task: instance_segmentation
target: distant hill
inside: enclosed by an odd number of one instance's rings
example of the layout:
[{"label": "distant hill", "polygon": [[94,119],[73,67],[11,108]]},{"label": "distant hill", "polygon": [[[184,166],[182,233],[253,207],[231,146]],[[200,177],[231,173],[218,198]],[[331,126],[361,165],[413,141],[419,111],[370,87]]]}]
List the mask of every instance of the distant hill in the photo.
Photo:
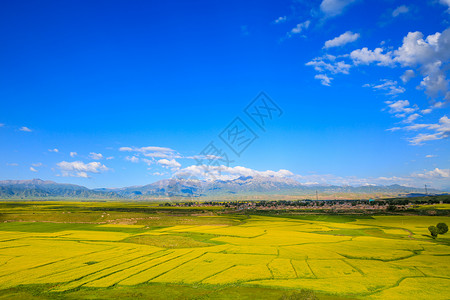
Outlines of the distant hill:
[{"label": "distant hill", "polygon": [[[113,189],[102,188],[98,189],[89,189],[83,186],[45,181],[39,179],[27,180],[12,180],[0,181],[0,198],[7,199],[69,198],[104,199],[132,199],[136,200],[165,199],[173,198],[177,200],[190,199],[279,199],[287,198],[298,199],[310,198],[315,200],[316,190],[320,199],[351,199],[360,198],[365,199],[374,197],[392,197],[405,196],[416,193],[424,193],[423,189],[414,188],[397,185],[381,186],[344,186],[322,185],[313,186],[302,184],[291,178],[251,176],[227,180],[205,181],[201,180],[180,178],[166,179],[142,186],[136,186]],[[428,190],[430,194],[442,193],[437,190]]]},{"label": "distant hill", "polygon": [[[315,185],[315,186],[301,184],[296,180],[289,178],[253,176],[248,176],[230,180],[222,180],[208,181],[179,178],[169,179],[162,180],[148,185],[129,187],[111,190],[124,197],[131,198],[163,197],[186,198],[214,198],[218,199],[237,198],[257,198],[261,199],[265,198],[270,199],[285,196],[304,198],[308,196],[314,199],[316,190],[321,198],[326,197],[329,199],[340,198],[358,198],[383,197],[405,195],[411,193],[424,193],[423,189],[414,188],[397,185],[383,186],[375,186],[371,185],[354,187],[352,186]],[[441,191],[435,190],[430,190],[429,193],[438,193]]]},{"label": "distant hill", "polygon": [[92,190],[82,186],[70,184],[58,183],[51,181],[45,181],[38,179],[33,179],[31,180],[10,180],[0,181],[0,198],[7,199],[17,199],[52,198],[83,198],[90,199],[113,198],[120,198],[120,195],[113,192],[105,192]]},{"label": "distant hill", "polygon": [[[345,186],[323,185],[312,186],[302,184],[295,180],[290,178],[254,176],[249,176],[228,180],[205,181],[201,180],[180,178],[166,179],[142,186],[136,186],[113,189],[102,188],[98,189],[89,189],[85,187],[73,184],[59,183],[37,179],[27,180],[8,180],[0,181],[0,199],[42,199],[49,198],[122,199],[147,200],[154,199],[168,199],[172,198],[177,200],[198,199],[293,199],[316,199],[316,191],[320,199],[360,199],[391,197],[405,196],[424,193],[423,189],[407,187],[399,185],[379,186]],[[437,194],[442,192],[430,189],[429,194]]]}]

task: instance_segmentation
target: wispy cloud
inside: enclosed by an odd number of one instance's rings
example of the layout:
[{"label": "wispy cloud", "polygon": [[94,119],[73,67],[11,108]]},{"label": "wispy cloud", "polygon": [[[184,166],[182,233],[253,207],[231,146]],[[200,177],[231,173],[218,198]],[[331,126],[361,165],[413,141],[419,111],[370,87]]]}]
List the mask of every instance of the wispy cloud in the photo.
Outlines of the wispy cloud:
[{"label": "wispy cloud", "polygon": [[100,153],[90,152],[89,157],[94,160],[99,160],[103,159],[103,155]]},{"label": "wispy cloud", "polygon": [[405,5],[402,5],[398,7],[392,11],[392,17],[398,17],[399,15],[408,13],[410,9],[409,8],[409,7]]},{"label": "wispy cloud", "polygon": [[135,163],[139,162],[139,158],[135,156],[127,156],[126,155],[125,160],[129,161],[133,163]]},{"label": "wispy cloud", "polygon": [[142,155],[147,157],[164,158],[168,158],[176,156],[176,151],[170,148],[164,147],[150,146],[146,146],[148,147],[123,147],[119,148],[119,151],[126,152],[134,152]]},{"label": "wispy cloud", "polygon": [[52,149],[48,149],[49,153],[50,152],[58,153],[60,151],[56,148]]},{"label": "wispy cloud", "polygon": [[330,86],[331,81],[333,78],[328,76],[325,74],[318,74],[313,78],[320,80],[322,85],[326,86]]},{"label": "wispy cloud", "polygon": [[323,48],[327,48],[338,47],[343,46],[347,44],[355,41],[360,37],[360,33],[354,33],[350,31],[348,31],[330,40],[326,41]]},{"label": "wispy cloud", "polygon": [[32,129],[29,128],[25,126],[22,127],[18,129],[21,131],[26,132],[32,132]]},{"label": "wispy cloud", "polygon": [[152,175],[159,176],[164,176],[168,175],[168,173],[162,172],[156,172],[152,173]]},{"label": "wispy cloud", "polygon": [[286,36],[287,38],[291,38],[292,36],[300,34],[303,30],[308,28],[309,27],[311,22],[308,20],[304,22],[298,24],[288,32]]},{"label": "wispy cloud", "polygon": [[409,114],[413,113],[418,110],[418,106],[411,106],[409,101],[407,100],[397,100],[395,101],[387,101],[384,103],[388,104],[389,110],[388,112],[391,114],[395,114],[396,117],[400,117],[400,118],[404,117]]},{"label": "wispy cloud", "polygon": [[278,18],[273,22],[276,24],[278,24],[286,22],[287,18],[286,16],[282,16]]},{"label": "wispy cloud", "polygon": [[406,70],[402,76],[400,77],[403,82],[404,83],[408,83],[411,78],[415,77],[416,74],[415,73],[413,70],[409,69],[410,70]]},{"label": "wispy cloud", "polygon": [[342,73],[344,74],[348,74],[351,67],[351,65],[346,63],[342,60],[339,60],[339,57],[332,55],[325,55],[323,56],[314,58],[313,60],[305,64],[307,66],[313,66],[316,71],[324,73],[327,72],[334,74]]},{"label": "wispy cloud", "polygon": [[412,145],[421,145],[425,142],[444,139],[450,137],[450,120],[446,115],[440,118],[438,123],[424,124],[412,124],[407,126],[401,127],[396,127],[389,130],[394,131],[398,130],[411,131],[427,131],[424,133],[420,133],[409,139],[409,140]]},{"label": "wispy cloud", "polygon": [[320,9],[326,17],[333,17],[342,14],[346,8],[347,7],[351,4],[357,1],[355,0],[323,0],[320,5]]},{"label": "wispy cloud", "polygon": [[405,118],[402,122],[405,123],[411,123],[417,120],[417,119],[423,117],[419,114],[417,113],[413,113],[415,114],[412,114]]},{"label": "wispy cloud", "polygon": [[380,90],[387,91],[386,95],[395,96],[399,94],[403,93],[407,90],[403,87],[399,86],[397,81],[395,81],[387,79],[382,79],[380,84],[366,84],[362,86],[365,87],[370,87],[374,90]]}]

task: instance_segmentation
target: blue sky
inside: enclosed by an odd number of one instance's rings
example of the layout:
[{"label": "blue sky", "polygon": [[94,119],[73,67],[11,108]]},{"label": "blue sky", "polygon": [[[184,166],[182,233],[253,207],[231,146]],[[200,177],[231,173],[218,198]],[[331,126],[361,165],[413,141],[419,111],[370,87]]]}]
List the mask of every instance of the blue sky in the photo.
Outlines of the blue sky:
[{"label": "blue sky", "polygon": [[[205,178],[232,178],[242,175],[292,177],[306,184],[399,184],[450,189],[450,113],[449,109],[450,5],[449,0],[405,1],[324,0],[320,1],[189,1],[17,1],[5,3],[0,13],[0,32],[3,41],[0,47],[0,179],[26,179],[37,178],[78,184],[90,187],[117,187],[146,184],[179,174],[189,174]],[[238,157],[219,136],[237,116],[258,136]],[[243,111],[263,90],[284,113],[267,119],[263,130]],[[201,159],[214,160],[213,172],[205,172],[195,159],[211,141],[223,154]],[[222,163],[225,154],[232,163]]]}]

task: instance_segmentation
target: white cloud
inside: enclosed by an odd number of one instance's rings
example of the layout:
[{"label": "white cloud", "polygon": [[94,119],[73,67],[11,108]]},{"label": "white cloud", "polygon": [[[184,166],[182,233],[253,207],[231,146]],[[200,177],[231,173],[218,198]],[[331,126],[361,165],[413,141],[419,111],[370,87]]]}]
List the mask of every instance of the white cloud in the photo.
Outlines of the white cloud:
[{"label": "white cloud", "polygon": [[73,157],[77,156],[77,152],[70,152],[70,155],[73,159]]},{"label": "white cloud", "polygon": [[[384,53],[384,49],[378,48],[372,51],[367,48],[357,49],[350,53],[350,57],[355,65],[376,63],[383,66],[408,68],[401,77],[402,81],[406,83],[418,73],[423,77],[418,88],[424,90],[426,95],[431,98],[431,107],[421,110],[421,114],[430,114],[433,109],[441,108],[450,103],[450,93],[449,89],[450,81],[446,76],[450,67],[450,27],[441,33],[437,32],[425,37],[423,33],[417,31],[408,33],[403,39],[402,44],[398,49]],[[389,130],[423,131],[408,139],[412,145],[420,145],[427,141],[440,140],[450,137],[449,121],[447,116],[443,116],[437,124],[413,124],[403,127],[397,127]],[[422,116],[417,113],[412,113],[418,110],[418,106],[410,106],[409,101],[405,100],[397,102],[388,102],[390,109],[390,113],[396,113],[396,117],[400,117],[405,118],[402,123],[412,123]],[[393,93],[401,92],[403,88],[399,90],[393,90]]]},{"label": "white cloud", "polygon": [[110,156],[105,159],[107,160],[111,160],[115,158],[112,156]]},{"label": "white cloud", "polygon": [[40,167],[44,164],[40,163],[33,163],[32,166],[35,167]]},{"label": "white cloud", "polygon": [[[424,39],[423,33],[417,31],[408,33],[403,39],[402,45],[396,50],[383,53],[383,48],[377,48],[373,50],[366,48],[358,49],[351,52],[350,55],[355,65],[376,63],[381,66],[389,66],[393,67],[397,64],[402,67],[417,68],[423,77],[420,87],[424,89],[426,93],[429,97],[434,98],[441,96],[445,98],[446,101],[450,101],[449,84],[445,71],[448,67],[450,56],[450,29],[446,29],[441,33],[437,32],[428,36]],[[404,81],[406,82],[413,73],[406,71]]]},{"label": "white cloud", "polygon": [[386,95],[389,95],[394,96],[405,92],[405,88],[398,86],[398,82],[386,79],[382,79],[381,81],[382,83],[377,85],[373,84],[365,84],[364,87],[370,87],[375,90],[383,90],[387,91]]},{"label": "white cloud", "polygon": [[136,153],[147,157],[166,158],[176,158],[180,156],[176,154],[176,151],[170,148],[163,147],[149,146],[147,147],[123,147],[119,148],[119,151],[126,152],[136,152]]},{"label": "white cloud", "polygon": [[352,66],[348,64],[343,61],[337,61],[338,57],[331,55],[325,55],[323,56],[314,58],[313,60],[305,64],[306,66],[310,66],[314,67],[315,70],[319,72],[329,72],[333,74],[343,73],[344,74],[348,74],[351,67]]},{"label": "white cloud", "polygon": [[418,134],[410,139],[410,143],[414,145],[420,145],[428,141],[438,140],[445,139],[450,137],[450,120],[446,115],[440,118],[438,123],[432,124],[415,124],[403,127],[397,129],[402,129],[408,131],[427,130],[432,132]]},{"label": "white cloud", "polygon": [[287,17],[286,16],[282,16],[278,18],[274,21],[275,24],[284,23],[287,19]]},{"label": "white cloud", "polygon": [[134,163],[140,162],[141,161],[145,163],[150,166],[151,165],[157,163],[166,168],[179,168],[181,165],[177,162],[176,162],[175,158],[184,158],[177,153],[174,149],[163,147],[150,146],[148,147],[123,147],[119,148],[119,151],[126,152],[134,152],[132,156],[127,156],[125,159]]},{"label": "white cloud", "polygon": [[235,179],[242,176],[260,176],[264,177],[285,178],[290,177],[294,175],[293,173],[287,170],[282,169],[278,171],[266,170],[268,171],[259,171],[252,169],[240,166],[230,167],[222,165],[221,166],[201,165],[192,165],[188,167],[183,169],[182,169],[175,174],[178,175],[183,175],[185,174],[208,180],[230,180]]},{"label": "white cloud", "polygon": [[[441,101],[443,102],[436,101],[433,105],[432,107],[435,108],[442,108],[446,106],[447,104],[448,103]],[[449,93],[447,93],[447,95],[445,99],[448,101],[450,100]]]},{"label": "white cloud", "polygon": [[385,49],[379,48],[375,48],[374,50],[370,50],[366,47],[355,50],[350,53],[350,56],[353,61],[355,65],[368,65],[372,63],[376,63],[381,66],[388,66],[393,65],[394,62],[392,58],[392,52],[383,53]]},{"label": "white cloud", "polygon": [[395,51],[395,61],[403,66],[408,67],[414,66],[418,67],[423,77],[423,79],[420,86],[425,89],[428,96],[434,98],[440,95],[444,97],[448,91],[449,81],[446,77],[445,70],[448,66],[450,54],[450,29],[446,29],[441,33],[437,32],[428,36],[424,39],[424,35],[420,32],[410,32],[404,37],[402,46]]},{"label": "white cloud", "polygon": [[33,131],[29,128],[25,126],[22,127],[18,130],[25,132],[31,132]]},{"label": "white cloud", "polygon": [[414,145],[421,145],[425,142],[442,139],[439,134],[435,133],[431,134],[422,133],[410,139],[410,143]]},{"label": "white cloud", "polygon": [[411,78],[415,77],[415,72],[413,70],[409,69],[408,71],[407,69],[401,77],[402,82],[403,80],[403,83],[407,83]]},{"label": "white cloud", "polygon": [[38,172],[35,168],[31,167],[30,168],[29,167],[30,171],[34,172]]},{"label": "white cloud", "polygon": [[387,101],[384,103],[388,104],[389,109],[390,107],[389,113],[392,114],[396,114],[397,117],[405,117],[406,114],[409,114],[414,112],[418,110],[418,108],[416,107],[410,107],[410,102],[407,100],[398,100],[396,101]]},{"label": "white cloud", "polygon": [[48,149],[49,153],[50,152],[58,153],[60,151],[56,148],[52,149]]},{"label": "white cloud", "polygon": [[326,17],[333,17],[338,15],[341,14],[348,5],[355,2],[357,0],[323,0],[321,3],[320,8]]},{"label": "white cloud", "polygon": [[427,155],[424,157],[429,158],[433,158],[437,156],[435,155]]},{"label": "white cloud", "polygon": [[[348,74],[350,69],[354,66],[375,64],[381,66],[408,68],[401,77],[404,84],[408,83],[416,74],[420,74],[422,78],[418,88],[424,90],[427,96],[431,98],[431,107],[421,110],[421,114],[430,114],[433,109],[441,108],[450,103],[450,81],[447,76],[450,65],[450,27],[441,33],[437,32],[426,37],[420,32],[409,32],[403,39],[401,46],[394,50],[386,50],[380,47],[370,50],[366,47],[352,51],[349,55],[342,55],[338,57],[330,55],[315,58],[305,65],[314,67],[319,74],[314,77],[321,80],[322,84],[330,86],[331,78],[327,74]],[[414,130],[428,130],[432,132],[418,134],[409,140],[413,144],[420,144],[427,141],[443,139],[449,136],[448,131],[442,130],[446,116],[444,116],[438,124],[422,124]],[[416,105],[410,105],[406,99],[399,102],[388,102],[390,113],[394,113],[397,118],[405,118],[401,123],[412,123],[422,116],[415,112],[419,110]],[[387,91],[387,95],[394,96],[405,92],[405,88],[398,85],[396,81],[386,79],[380,85],[370,84],[364,85],[374,89]],[[411,126],[392,128],[391,131],[401,129],[412,130]],[[345,63],[345,59],[350,59],[352,64]],[[405,10],[401,8],[398,12]]]},{"label": "white cloud", "polygon": [[[437,54],[441,55],[445,53],[445,49],[440,49],[439,42],[440,37],[441,33],[437,32],[433,35],[429,35],[426,39],[423,39],[424,36],[422,32],[417,31],[415,32],[410,32],[403,38],[403,42],[402,46],[398,48],[395,52],[395,60],[404,66],[414,66],[414,65],[427,63],[436,59],[434,59]],[[444,44],[440,46],[444,46],[450,42],[444,41],[440,41]]]},{"label": "white cloud", "polygon": [[133,148],[129,147],[121,147],[120,146],[119,151],[129,151],[129,152],[133,151]]},{"label": "white cloud", "polygon": [[318,74],[313,78],[320,80],[322,85],[326,86],[330,86],[331,80],[334,78],[330,77],[329,77],[325,74]]},{"label": "white cloud", "polygon": [[319,175],[315,174],[311,175],[302,175],[294,174],[288,170],[271,171],[273,170],[260,171],[240,166],[232,167],[222,166],[193,165],[182,169],[175,173],[175,176],[184,177],[189,177],[199,179],[203,179],[211,181],[216,180],[233,180],[242,176],[263,177],[270,177],[274,180],[285,182],[288,181],[293,182],[297,181],[301,184],[309,186],[314,185],[333,185],[366,186],[377,185],[400,184],[410,186],[422,186],[421,180],[411,175],[401,177],[399,176],[386,177],[368,178],[360,178],[353,176],[349,176],[343,177],[330,174]]},{"label": "white cloud", "polygon": [[402,5],[393,10],[392,15],[394,17],[396,17],[400,15],[400,14],[404,14],[409,12],[409,7],[405,5]]},{"label": "white cloud", "polygon": [[[448,93],[449,80],[447,79],[445,74],[443,70],[441,69],[442,63],[441,61],[436,61],[438,62],[428,64],[423,67],[423,74],[426,75],[420,83],[419,87],[425,90],[427,95],[433,98],[438,96],[440,94],[444,96],[444,94]],[[446,97],[445,97],[447,101],[450,100]]]},{"label": "white cloud", "polygon": [[177,169],[181,167],[181,164],[179,163],[174,159],[169,160],[167,159],[161,159],[157,161],[157,163],[164,167],[168,168]]},{"label": "white cloud", "polygon": [[78,161],[70,162],[63,161],[56,164],[61,170],[61,175],[65,177],[69,176],[74,177],[80,177],[87,178],[89,177],[88,173],[98,173],[109,170],[107,167],[99,162],[93,162],[85,164],[84,162]]},{"label": "white cloud", "polygon": [[353,176],[347,176],[345,177],[328,174],[324,175],[294,175],[295,178],[304,185],[337,185],[362,186],[385,185],[399,184],[404,186],[417,187],[423,187],[423,183],[430,179],[433,179],[433,184],[437,187],[439,185],[448,187],[449,169],[440,169],[436,168],[435,170],[427,172],[421,173],[416,172],[405,176],[378,177],[360,178]]},{"label": "white cloud", "polygon": [[149,159],[145,158],[142,158],[143,163],[144,162],[149,166],[155,163],[155,159],[153,158]]},{"label": "white cloud", "polygon": [[292,28],[290,32],[287,33],[287,37],[289,38],[293,36],[293,35],[300,34],[303,30],[308,28],[310,24],[310,22],[308,19],[307,21],[297,24],[296,27]]},{"label": "white cloud", "polygon": [[416,173],[412,175],[414,177],[430,179],[449,178],[450,178],[450,169],[442,169],[436,168],[433,170],[422,173]]},{"label": "white cloud", "polygon": [[0,123],[0,127],[4,127],[5,125],[6,124]]},{"label": "white cloud", "polygon": [[416,113],[410,115],[402,121],[404,122],[402,123],[411,123],[415,121],[417,119],[421,117],[422,116]]},{"label": "white cloud", "polygon": [[166,147],[148,146],[146,147],[123,147],[119,148],[119,151],[132,151],[145,153],[148,152],[174,152],[175,150]]},{"label": "white cloud", "polygon": [[99,160],[103,159],[103,155],[101,153],[97,153],[91,152],[90,153],[89,157],[94,160]]},{"label": "white cloud", "polygon": [[133,163],[135,163],[139,162],[139,158],[135,156],[128,156],[124,158],[126,159],[125,160],[129,161]]},{"label": "white cloud", "polygon": [[7,166],[19,166],[19,164],[17,163],[6,163]]},{"label": "white cloud", "polygon": [[324,48],[329,48],[342,46],[349,43],[357,40],[360,36],[360,34],[358,33],[354,33],[350,31],[347,31],[339,36],[325,42]]},{"label": "white cloud", "polygon": [[169,174],[162,172],[155,172],[153,173],[152,174],[152,175],[159,176],[164,176]]}]

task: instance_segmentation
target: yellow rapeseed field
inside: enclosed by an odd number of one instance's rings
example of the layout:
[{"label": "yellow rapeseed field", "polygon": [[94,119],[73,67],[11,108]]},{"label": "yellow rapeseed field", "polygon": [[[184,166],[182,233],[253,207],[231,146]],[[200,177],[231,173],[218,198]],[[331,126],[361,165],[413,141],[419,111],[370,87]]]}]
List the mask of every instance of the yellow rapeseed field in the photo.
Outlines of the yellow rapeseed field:
[{"label": "yellow rapeseed field", "polygon": [[[252,216],[238,225],[180,225],[153,228],[140,225],[101,224],[83,228],[77,227],[71,230],[69,224],[62,229],[45,232],[24,230],[19,225],[0,231],[0,289],[29,284],[53,284],[51,290],[55,292],[70,291],[81,287],[100,288],[115,286],[129,286],[148,283],[177,283],[203,285],[220,285],[237,284],[245,286],[275,287],[289,289],[311,289],[321,293],[343,296],[382,299],[416,298],[447,299],[450,285],[450,252],[449,239],[444,236],[436,241],[426,235],[427,226],[441,221],[449,223],[449,217],[426,217],[380,216],[343,223],[275,217]],[[162,243],[166,237],[180,244]]]}]

